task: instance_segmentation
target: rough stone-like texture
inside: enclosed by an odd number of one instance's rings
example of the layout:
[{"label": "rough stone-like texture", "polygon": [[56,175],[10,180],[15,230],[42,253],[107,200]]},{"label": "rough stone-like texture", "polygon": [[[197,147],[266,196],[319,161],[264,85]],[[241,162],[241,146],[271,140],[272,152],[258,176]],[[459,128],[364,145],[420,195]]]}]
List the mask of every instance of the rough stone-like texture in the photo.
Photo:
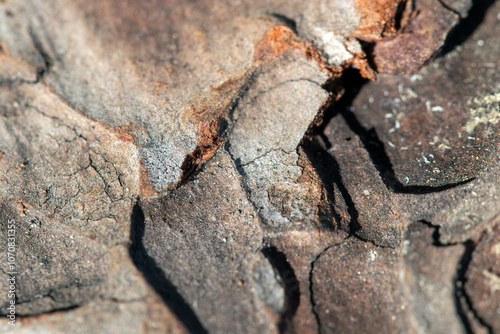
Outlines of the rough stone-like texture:
[{"label": "rough stone-like texture", "polygon": [[[159,268],[155,275],[162,275],[175,286],[200,318],[203,327],[210,332],[242,332],[251,331],[268,332],[273,331],[274,323],[266,310],[264,302],[258,298],[258,288],[253,280],[252,268],[265,259],[260,253],[262,230],[258,220],[241,184],[240,178],[229,155],[221,151],[205,168],[202,172],[184,186],[159,200],[147,200],[141,204],[144,215],[144,234],[136,243],[142,243],[149,257],[153,258]],[[207,196],[207,194],[217,194],[217,196]]]},{"label": "rough stone-like texture", "polygon": [[449,331],[455,333],[464,332],[463,325],[455,309],[456,288],[457,280],[455,269],[466,249],[461,245],[445,246],[435,244],[434,235],[438,230],[422,223],[413,223],[408,229],[402,246],[397,250],[379,247],[351,238],[339,245],[331,246],[321,254],[313,264],[313,275],[312,286],[314,305],[321,327],[321,332],[330,333],[386,332],[391,333],[441,333]]},{"label": "rough stone-like texture", "polygon": [[3,173],[0,183],[0,198],[7,203],[14,203],[19,200],[28,203],[50,218],[55,218],[78,230],[82,234],[106,244],[127,241],[129,233],[127,220],[130,216],[131,206],[139,189],[139,166],[138,153],[135,146],[96,122],[92,121],[69,107],[46,87],[39,85],[21,85],[10,90],[0,87],[5,94],[1,95],[1,111],[0,130],[2,134],[0,150],[3,154],[0,163]]},{"label": "rough stone-like texture", "polygon": [[457,269],[466,251],[466,247],[461,244],[445,246],[439,243],[439,229],[420,223],[414,223],[409,226],[406,235],[402,250],[405,268],[401,276],[402,282],[406,285],[402,290],[409,296],[416,296],[407,298],[412,301],[410,307],[412,313],[410,323],[417,333],[439,333],[448,332],[459,333],[464,332],[460,311],[456,307],[458,290],[461,278],[457,276]]},{"label": "rough stone-like texture", "polygon": [[[352,333],[361,332],[387,332],[394,333],[407,332],[409,328],[408,315],[404,296],[399,283],[398,270],[398,262],[399,254],[391,248],[379,248],[352,238],[338,246],[332,247],[325,251],[314,263],[312,285],[314,308],[321,325],[320,329],[322,333],[333,332]],[[332,265],[333,261],[337,265]]]},{"label": "rough stone-like texture", "polygon": [[[439,0],[229,1],[69,1],[13,0],[0,2],[0,255],[5,257],[9,219],[16,219],[17,303],[17,332],[240,333],[390,332],[407,333],[485,333],[497,331],[496,250],[498,235],[500,162],[498,108],[499,4],[492,1]],[[8,291],[8,264],[2,260],[0,290]],[[8,296],[0,294],[0,313],[7,314]],[[0,331],[13,330],[1,320]]]},{"label": "rough stone-like texture", "polygon": [[[135,333],[189,333],[165,308],[165,306],[160,299],[155,299],[155,295],[147,295],[148,303],[141,301],[133,301],[125,303],[118,303],[110,301],[103,301],[97,300],[80,308],[62,312],[58,312],[48,315],[42,315],[25,319],[21,319],[12,333],[69,333],[128,333],[132,334]],[[0,329],[9,332],[9,327],[3,325]]]},{"label": "rough stone-like texture", "polygon": [[480,240],[472,255],[472,259],[466,274],[467,279],[465,289],[471,300],[473,310],[476,312],[478,318],[495,333],[500,332],[500,227],[499,220],[496,218],[496,225],[486,231]]},{"label": "rough stone-like texture", "polygon": [[[2,261],[0,287],[5,291],[9,291],[9,277],[15,276],[16,297],[18,305],[16,309],[18,315],[36,314],[80,305],[92,299],[98,292],[100,287],[106,279],[108,258],[105,247],[88,238],[75,233],[75,229],[57,220],[52,220],[45,217],[31,207],[26,207],[20,201],[16,207],[1,204],[0,213],[2,218],[11,225],[15,225],[15,242],[17,246],[17,251],[8,251],[16,257],[15,266],[11,267],[6,261]],[[7,259],[7,227],[1,231],[2,241],[2,259]],[[2,313],[6,312],[10,300],[6,292],[2,297],[0,306]]]},{"label": "rough stone-like texture", "polygon": [[[499,212],[498,180],[499,152],[497,112],[498,74],[498,8],[497,2],[486,14],[483,23],[464,43],[415,74],[400,76],[379,75],[377,83],[364,83],[362,79],[344,78],[348,89],[341,101],[329,111],[331,119],[323,132],[311,141],[310,150],[318,155],[320,164],[329,164],[333,167],[324,179],[329,183],[334,195],[334,213],[339,219],[339,228],[379,245],[395,247],[396,252],[403,246],[405,266],[403,284],[373,300],[382,304],[385,297],[397,298],[402,291],[411,310],[403,322],[409,326],[403,329],[394,324],[390,330],[408,332],[442,332],[454,327],[456,332],[495,332],[493,324],[498,297],[488,289],[464,289],[465,282],[473,287],[472,276],[465,276],[471,254],[473,259],[480,248],[474,249],[474,245],[485,229],[489,230],[497,223]],[[332,278],[329,288],[325,278],[347,276],[356,282],[354,268],[349,275],[350,266],[363,266],[358,259],[346,269],[332,272],[339,264],[331,256],[331,264],[318,281],[318,310],[320,326],[325,332],[331,323],[333,332],[358,331],[362,324],[387,324],[385,312],[360,311],[373,306],[364,299],[358,308],[351,299],[364,289],[354,283],[352,290],[341,297],[339,291],[349,290],[350,286],[342,286],[337,290],[340,280]],[[434,226],[433,239],[411,241],[421,232],[413,222],[423,220]],[[348,323],[340,325],[346,314],[357,314],[360,327]],[[339,247],[332,247],[313,264],[315,268],[322,264],[322,257],[334,252]],[[326,310],[340,303],[345,308],[341,311],[326,314]],[[382,289],[385,281],[371,283],[378,276],[369,274],[370,283]],[[431,309],[450,313],[439,319]],[[474,306],[474,297],[479,308],[484,307],[484,318]],[[477,282],[483,277],[471,269]],[[347,256],[356,251],[335,252]],[[336,301],[324,306],[325,301],[332,298]],[[490,255],[487,261],[494,261],[494,256]]]},{"label": "rough stone-like texture", "polygon": [[[303,168],[298,164],[299,157],[297,146],[309,126],[328,98],[328,93],[320,87],[328,78],[327,74],[319,68],[317,63],[309,61],[297,50],[283,55],[278,59],[262,66],[259,73],[255,74],[252,86],[235,111],[235,124],[231,131],[228,142],[229,150],[249,192],[251,200],[265,225],[276,228],[292,228],[292,225],[307,225],[317,221],[317,211],[309,205],[320,200],[321,193],[316,189],[310,189],[315,186],[306,182],[299,182]],[[295,93],[292,95],[286,94],[290,91]]]},{"label": "rough stone-like texture", "polygon": [[460,8],[462,13],[466,15],[467,9],[473,3],[470,0],[460,1],[456,4],[446,4],[446,1],[432,0],[407,1],[405,6],[414,7],[411,11],[405,8],[399,22],[401,27],[396,34],[386,37],[375,44],[372,51],[374,67],[378,72],[395,74],[402,73],[410,73],[419,69],[431,58],[437,54],[439,50],[443,45],[446,37],[450,29],[455,26],[460,18],[460,15],[455,8]]},{"label": "rough stone-like texture", "polygon": [[385,186],[372,163],[367,151],[363,147],[359,138],[347,125],[344,119],[339,119],[334,122],[327,132],[328,136],[336,139],[328,152],[333,156],[329,159],[338,165],[338,177],[332,181],[335,185],[335,209],[341,217],[349,217],[340,221],[341,228],[364,239],[368,239],[379,245],[394,247],[401,243],[402,235],[402,228],[401,223],[407,214],[399,208],[396,200]]},{"label": "rough stone-like texture", "polygon": [[[497,55],[500,51],[500,43],[498,32],[498,18],[494,15],[496,6],[491,8],[483,23],[466,42],[415,74],[400,76],[378,75],[378,84],[366,84],[358,93],[353,91],[347,93],[343,108],[325,130],[332,146],[329,150],[339,162],[347,150],[342,148],[339,153],[332,152],[340,145],[348,145],[340,138],[360,138],[386,187],[392,195],[392,202],[386,200],[376,209],[369,210],[372,214],[391,206],[393,212],[409,221],[426,220],[442,227],[440,233],[442,242],[461,242],[474,237],[498,215],[499,189],[496,185],[499,178],[499,147],[498,96],[500,77],[497,69],[500,65]],[[347,133],[339,118],[344,118],[356,136]],[[356,193],[358,182],[345,185],[351,195]],[[373,185],[374,181],[369,178],[370,173],[363,173],[363,183]],[[360,219],[360,233],[371,228]],[[364,166],[370,162],[364,158],[355,168],[371,168]]]},{"label": "rough stone-like texture", "polygon": [[94,296],[93,300],[81,307],[28,317],[20,318],[16,324],[16,327],[12,327],[3,322],[0,323],[0,332],[27,333],[123,333],[188,333],[185,327],[175,316],[162,300],[146,282],[139,271],[134,265],[125,246],[120,245],[110,249],[106,257],[109,264],[106,273],[108,279],[100,284],[97,294],[87,295],[86,300]]},{"label": "rough stone-like texture", "polygon": [[279,323],[279,330],[286,333],[312,333],[319,332],[320,325],[317,316],[313,307],[314,305],[311,293],[311,284],[313,264],[320,254],[326,249],[339,244],[345,239],[347,235],[342,233],[334,233],[329,229],[318,230],[292,231],[288,233],[270,236],[266,241],[266,252],[271,262],[276,268],[283,283],[285,291],[285,308],[282,313]]},{"label": "rough stone-like texture", "polygon": [[73,108],[117,131],[131,137],[138,146],[152,189],[143,184],[145,194],[172,188],[186,176],[186,158],[197,160],[196,154],[214,141],[211,127],[213,122],[226,117],[255,67],[254,59],[255,47],[266,31],[277,25],[291,22],[299,35],[318,45],[328,64],[339,67],[345,63],[356,63],[362,67],[362,50],[354,39],[367,34],[379,37],[388,17],[394,16],[399,1],[383,1],[370,12],[381,12],[371,20],[362,5],[349,1],[320,1],[313,3],[275,1],[271,2],[234,4],[230,1],[198,1],[194,3],[158,1],[151,3],[114,1],[103,3],[98,2],[57,0],[59,1],[19,1],[6,3],[0,13],[2,50],[9,59],[7,64],[15,66],[18,58],[28,73],[14,69],[3,79],[9,82],[20,83],[42,81]]}]

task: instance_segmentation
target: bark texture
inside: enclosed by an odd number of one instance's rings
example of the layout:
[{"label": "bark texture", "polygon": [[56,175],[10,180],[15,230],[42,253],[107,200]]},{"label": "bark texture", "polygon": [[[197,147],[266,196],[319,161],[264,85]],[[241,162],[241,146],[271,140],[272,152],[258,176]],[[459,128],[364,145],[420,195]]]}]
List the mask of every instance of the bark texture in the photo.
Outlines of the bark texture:
[{"label": "bark texture", "polygon": [[[8,221],[16,222],[16,328],[0,321],[0,331],[18,330],[57,333],[128,333],[493,333],[500,332],[500,71],[499,2],[455,0],[213,1],[131,1],[5,0],[0,2],[0,258],[7,259]],[[1,260],[0,271],[0,313],[8,314],[9,264]]]}]

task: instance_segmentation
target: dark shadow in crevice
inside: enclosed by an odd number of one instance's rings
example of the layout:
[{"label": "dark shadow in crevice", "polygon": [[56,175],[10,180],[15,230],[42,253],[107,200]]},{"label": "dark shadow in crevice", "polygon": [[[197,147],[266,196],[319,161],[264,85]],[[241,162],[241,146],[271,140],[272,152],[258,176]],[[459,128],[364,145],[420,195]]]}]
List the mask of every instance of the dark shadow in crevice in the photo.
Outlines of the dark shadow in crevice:
[{"label": "dark shadow in crevice", "polygon": [[[465,290],[466,274],[470,263],[472,259],[472,255],[476,246],[470,239],[462,243],[465,248],[464,252],[457,265],[457,269],[454,281],[453,290],[454,301],[458,317],[459,317],[466,333],[469,334],[473,334],[474,332],[471,325],[469,317],[466,313],[472,314],[479,323],[486,328],[489,334],[493,333],[492,329],[475,311],[471,301]],[[422,220],[419,222],[433,229],[432,239],[433,237],[433,245],[437,247],[444,247],[456,245],[458,243],[442,243],[440,239],[440,226],[435,225],[428,221]]]},{"label": "dark shadow in crevice", "polygon": [[[334,185],[336,185],[344,200],[350,217],[349,228],[349,232],[351,235],[355,235],[361,230],[361,226],[358,221],[359,214],[352,198],[344,184],[342,178],[339,165],[335,158],[330,154],[327,151],[323,145],[314,138],[311,140],[305,140],[302,144],[304,151],[311,162],[327,192],[328,200],[331,206],[331,211],[333,216],[337,222],[338,226],[336,227],[340,228],[341,218],[340,216],[333,207],[333,203],[335,203],[334,192],[335,194]],[[329,143],[326,137],[320,136],[325,141],[325,145]]]},{"label": "dark shadow in crevice", "polygon": [[448,35],[444,43],[444,45],[439,55],[441,58],[447,54],[452,51],[458,46],[463,44],[467,40],[483,21],[486,13],[495,0],[473,0],[473,4],[469,12],[467,17],[461,20],[452,30]]},{"label": "dark shadow in crevice", "polygon": [[[339,182],[342,183],[337,162],[332,156],[328,154],[322,145],[314,138],[311,140],[304,140],[302,143],[302,147],[305,153],[318,175],[323,186],[324,186],[326,195],[327,203],[319,207],[319,221],[321,227],[327,230],[334,230],[340,228],[341,216],[335,211],[334,206],[335,201],[334,194],[334,187],[333,185]],[[338,226],[332,225],[332,216]]]},{"label": "dark shadow in crevice", "polygon": [[212,121],[210,126],[208,126],[206,131],[204,131],[205,140],[202,140],[203,144],[198,143],[194,150],[189,154],[186,155],[180,169],[182,170],[181,181],[178,186],[179,187],[185,184],[195,172],[200,170],[199,166],[203,164],[206,160],[206,155],[214,156],[222,141],[229,126],[228,122],[225,118],[221,117],[218,120]]},{"label": "dark shadow in crevice", "polygon": [[458,264],[458,265],[454,287],[454,295],[457,312],[464,326],[464,328],[467,334],[473,334],[474,332],[471,325],[469,317],[466,315],[468,310],[480,324],[485,327],[489,334],[493,334],[493,330],[491,326],[484,321],[476,312],[470,299],[465,289],[466,280],[466,273],[472,259],[472,255],[476,246],[471,240],[468,240],[463,243],[465,247],[464,253]]},{"label": "dark shadow in crevice", "polygon": [[350,110],[353,101],[364,85],[370,82],[370,80],[362,77],[358,69],[349,68],[343,72],[340,84],[344,89],[342,96],[337,102],[333,104],[325,111],[322,123],[316,127],[314,132],[323,137],[328,150],[331,146],[328,139],[324,134],[326,128],[333,118],[340,114],[344,110]]},{"label": "dark shadow in crevice", "polygon": [[343,117],[349,127],[360,139],[363,145],[367,151],[373,164],[378,171],[384,183],[388,189],[396,193],[411,194],[425,194],[443,191],[471,182],[474,178],[459,182],[438,186],[426,186],[414,185],[408,186],[401,183],[397,178],[391,161],[386,151],[385,146],[378,136],[374,128],[368,129],[363,126],[352,111],[352,102],[358,94],[361,89],[369,80],[362,78],[358,70],[347,70],[343,76],[345,92],[341,99],[326,112],[323,124],[317,129],[317,133],[323,134],[322,136],[326,138],[323,133],[326,126],[333,117],[339,114]]},{"label": "dark shadow in crevice", "polygon": [[323,328],[319,312],[316,308],[316,303],[314,293],[314,282],[313,278],[315,267],[316,261],[331,247],[327,247],[327,248],[317,255],[314,260],[310,263],[309,275],[308,279],[309,285],[309,289],[310,299],[311,309],[314,315],[316,322],[318,328],[317,333],[323,333],[322,326]]},{"label": "dark shadow in crevice", "polygon": [[455,282],[454,287],[454,299],[457,313],[462,322],[464,329],[467,334],[473,334],[474,332],[472,329],[471,325],[464,308],[464,302],[468,304],[469,303],[465,290],[464,285],[466,281],[465,274],[470,263],[472,256],[473,251],[475,247],[473,243],[469,240],[464,243],[465,249],[464,253],[457,266],[457,270]]},{"label": "dark shadow in crevice", "polygon": [[268,15],[274,18],[275,18],[289,28],[297,35],[298,35],[297,29],[297,25],[295,21],[295,20],[278,13],[269,13]]},{"label": "dark shadow in crevice", "polygon": [[281,252],[274,247],[269,247],[262,250],[263,254],[275,269],[279,275],[285,291],[285,301],[284,310],[279,321],[278,328],[280,333],[286,333],[293,332],[293,326],[292,321],[300,302],[300,286],[294,270],[288,261],[284,253]]},{"label": "dark shadow in crevice", "polygon": [[423,224],[432,229],[433,229],[432,237],[433,243],[434,246],[439,247],[443,247],[453,245],[455,244],[443,244],[440,239],[440,230],[441,226],[432,224],[431,222],[423,220],[418,221]]},{"label": "dark shadow in crevice", "polygon": [[40,82],[43,78],[50,70],[54,62],[50,55],[45,49],[39,37],[32,26],[29,26],[29,34],[35,48],[40,55],[44,63],[43,66],[37,68],[36,73],[36,79],[34,83]]},{"label": "dark shadow in crevice", "polygon": [[405,27],[403,24],[403,20],[406,12],[414,12],[415,10],[415,1],[405,0],[399,4],[396,12],[394,26],[395,30],[399,32],[399,31],[404,29]]},{"label": "dark shadow in crevice", "polygon": [[166,277],[162,269],[159,267],[154,259],[148,255],[143,243],[143,239],[145,231],[145,217],[142,209],[140,205],[136,202],[131,217],[131,243],[129,253],[135,265],[143,274],[147,281],[161,297],[164,302],[191,333],[208,333],[205,329],[190,306],[179,293],[177,289]]}]

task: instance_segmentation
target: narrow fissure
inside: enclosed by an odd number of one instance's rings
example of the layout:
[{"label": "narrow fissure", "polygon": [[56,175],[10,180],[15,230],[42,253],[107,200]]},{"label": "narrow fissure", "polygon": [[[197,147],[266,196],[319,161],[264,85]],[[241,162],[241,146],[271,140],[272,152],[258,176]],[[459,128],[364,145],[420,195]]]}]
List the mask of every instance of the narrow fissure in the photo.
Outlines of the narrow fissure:
[{"label": "narrow fissure", "polygon": [[54,63],[52,59],[45,49],[39,37],[35,32],[31,25],[29,28],[29,34],[32,40],[34,46],[37,51],[40,55],[44,63],[44,66],[37,68],[35,84],[36,83],[40,82],[43,78],[49,71]]},{"label": "narrow fissure", "polygon": [[[461,45],[467,40],[483,21],[487,11],[495,2],[495,0],[473,0],[472,6],[468,13],[467,17],[461,19],[459,24],[456,25],[447,36],[439,56],[443,57]],[[440,0],[440,4],[444,3]]]},{"label": "narrow fissure", "polygon": [[145,230],[145,217],[142,209],[138,202],[134,205],[131,217],[131,234],[130,238],[132,243],[129,249],[129,254],[135,265],[143,274],[147,281],[155,290],[170,309],[191,333],[207,333],[207,330],[202,325],[194,311],[186,300],[182,296],[177,289],[168,279],[163,271],[152,257],[147,252],[144,246],[143,241]]},{"label": "narrow fissure", "polygon": [[[256,73],[255,71],[247,75],[247,78],[244,83],[232,99],[230,103],[222,113],[220,117],[214,122],[211,131],[211,138],[203,145],[198,144],[194,151],[190,154],[186,156],[181,166],[183,173],[177,188],[185,184],[196,171],[197,167],[211,158],[225,141],[234,123],[233,114],[237,107],[240,100],[245,97],[253,82]],[[204,158],[208,151],[212,151],[212,153],[208,159]]]},{"label": "narrow fissure", "polygon": [[[405,194],[425,194],[443,191],[468,183],[474,180],[473,178],[458,182],[439,186],[424,186],[416,185],[408,186],[401,183],[398,179],[396,175],[391,161],[383,143],[378,136],[375,128],[368,129],[364,127],[352,111],[352,104],[361,89],[369,80],[362,78],[358,70],[350,69],[343,74],[345,92],[338,102],[331,106],[325,115],[323,123],[317,127],[315,132],[319,134],[324,140],[328,140],[324,134],[324,131],[327,125],[335,116],[340,115],[345,121],[349,127],[360,139],[364,147],[368,153],[372,162],[379,174],[386,187],[393,192]],[[332,146],[327,144],[327,149]]]},{"label": "narrow fissure", "polygon": [[[453,288],[454,301],[456,308],[457,314],[461,321],[467,334],[474,334],[467,311],[469,311],[480,324],[485,327],[489,334],[493,333],[491,326],[484,321],[476,312],[470,299],[465,289],[466,277],[466,273],[469,267],[469,265],[472,259],[472,255],[477,245],[471,240],[468,240],[463,243],[465,250],[457,265]],[[456,245],[459,243],[443,243],[440,239],[440,226],[435,225],[428,221],[421,221],[419,222],[433,229],[432,239],[433,237],[433,245],[437,247],[444,247]]]},{"label": "narrow fissure", "polygon": [[262,252],[274,268],[279,275],[285,291],[285,306],[280,318],[278,325],[279,333],[288,333],[293,330],[292,320],[300,303],[300,288],[298,279],[293,268],[289,263],[286,255],[278,250],[274,247],[267,247],[262,250]]},{"label": "narrow fissure", "polygon": [[309,289],[310,297],[311,309],[315,317],[318,328],[318,333],[322,333],[322,326],[320,316],[317,310],[316,309],[316,304],[314,298],[313,277],[313,275],[315,263],[329,248],[327,248],[317,255],[315,259],[311,262],[309,276]]},{"label": "narrow fissure", "polygon": [[465,285],[467,281],[466,274],[470,263],[472,259],[472,255],[477,245],[472,240],[468,240],[463,243],[465,247],[463,255],[458,264],[454,288],[455,306],[456,304],[457,313],[462,321],[462,322],[467,333],[474,334],[473,330],[465,308],[467,308],[474,317],[477,322],[484,326],[489,334],[493,334],[493,328],[481,318],[474,308],[472,302],[465,289]]},{"label": "narrow fissure", "polygon": [[[328,246],[319,253],[310,264],[310,268],[308,280],[308,284],[310,296],[311,309],[315,317],[318,328],[318,333],[322,333],[322,325],[319,313],[316,309],[316,303],[314,299],[314,290],[313,277],[314,273],[315,265],[318,259],[331,248],[335,246],[337,246],[341,243],[336,243]],[[344,242],[348,237],[341,241]]]},{"label": "narrow fissure", "polygon": [[[305,152],[319,176],[322,183],[326,190],[332,213],[337,223],[337,227],[340,228],[341,220],[340,214],[336,212],[333,206],[335,202],[334,193],[334,185],[336,185],[340,192],[344,200],[347,207],[347,211],[350,217],[349,226],[349,232],[351,235],[355,235],[361,230],[361,226],[358,221],[359,213],[352,198],[343,182],[339,165],[335,158],[330,154],[327,151],[315,138],[309,141],[304,141],[303,146]],[[331,146],[327,138],[320,137],[327,143]]]}]

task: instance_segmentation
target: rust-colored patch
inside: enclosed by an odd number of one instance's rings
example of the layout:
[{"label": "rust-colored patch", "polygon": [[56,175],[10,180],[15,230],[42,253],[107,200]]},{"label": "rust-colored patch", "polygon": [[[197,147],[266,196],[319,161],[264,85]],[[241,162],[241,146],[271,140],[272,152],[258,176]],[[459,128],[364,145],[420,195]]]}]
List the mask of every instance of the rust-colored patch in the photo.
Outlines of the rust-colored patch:
[{"label": "rust-colored patch", "polygon": [[190,154],[186,156],[181,167],[183,171],[183,180],[187,178],[200,163],[209,159],[214,155],[222,141],[222,135],[225,130],[225,120],[221,119],[216,119],[206,123],[201,123],[198,133],[197,141],[197,145],[194,151]]},{"label": "rust-colored patch", "polygon": [[139,192],[141,197],[144,198],[153,197],[158,195],[158,193],[155,188],[150,179],[147,171],[141,159],[140,163],[139,172],[139,180],[140,188]]},{"label": "rust-colored patch", "polygon": [[299,158],[297,163],[302,169],[302,174],[297,181],[300,183],[312,184],[315,188],[323,190],[324,186],[323,186],[316,170],[307,156],[302,145],[298,147],[299,153]]},{"label": "rust-colored patch", "polygon": [[363,54],[354,54],[350,61],[344,64],[345,69],[346,68],[350,66],[351,66],[359,70],[362,77],[373,81],[376,81],[377,77],[376,78],[376,73],[369,63],[366,54],[362,53]]},{"label": "rust-colored patch", "polygon": [[408,0],[355,0],[354,5],[360,15],[360,24],[353,35],[355,37],[364,41],[372,42],[378,40],[384,36],[389,36],[394,35],[397,31],[397,23],[398,15],[403,8],[407,1]]},{"label": "rust-colored patch", "polygon": [[114,131],[119,139],[123,141],[130,142],[135,144],[137,142],[136,141],[133,135],[131,134],[134,130],[135,125],[131,124],[125,126],[121,126],[114,128]]},{"label": "rust-colored patch", "polygon": [[297,36],[295,34],[291,29],[285,26],[276,26],[267,31],[256,47],[254,55],[254,61],[256,65],[260,65],[264,60],[274,58],[280,56],[286,51],[292,48],[303,47]]},{"label": "rust-colored patch", "polygon": [[327,71],[331,77],[337,76],[342,72],[342,68],[327,65],[323,57],[316,48],[312,46],[306,41],[300,38],[289,28],[285,26],[275,26],[266,32],[266,33],[256,46],[254,56],[254,62],[256,66],[260,65],[263,61],[279,57],[287,51],[293,49],[297,49],[303,52],[307,60],[312,60],[317,62],[321,69]]},{"label": "rust-colored patch", "polygon": [[229,114],[242,89],[244,89],[245,83],[248,78],[248,73],[238,78],[231,78],[223,83],[213,87],[203,96],[200,95],[192,101],[189,107],[182,117],[191,122],[197,125],[197,143],[196,147],[190,154],[186,156],[181,167],[183,171],[182,180],[186,179],[201,162],[205,161],[213,156],[217,150],[222,140],[223,135],[229,121]]},{"label": "rust-colored patch", "polygon": [[5,153],[0,151],[0,159],[2,159],[5,154]]},{"label": "rust-colored patch", "polygon": [[[228,114],[238,97],[242,92],[249,77],[248,72],[240,77],[233,77],[218,85],[213,87],[193,100],[182,117],[196,124],[198,129],[196,148],[185,159],[181,167],[183,171],[182,180],[186,179],[199,164],[213,156],[221,143],[226,126],[229,121]],[[296,36],[290,28],[283,26],[275,26],[268,31],[257,45],[254,57],[254,62],[257,67],[264,61],[279,57],[289,50],[296,49],[302,52],[308,60],[316,61],[321,68],[329,73],[331,77],[339,77],[342,72],[342,68],[328,66],[316,48]]]}]

